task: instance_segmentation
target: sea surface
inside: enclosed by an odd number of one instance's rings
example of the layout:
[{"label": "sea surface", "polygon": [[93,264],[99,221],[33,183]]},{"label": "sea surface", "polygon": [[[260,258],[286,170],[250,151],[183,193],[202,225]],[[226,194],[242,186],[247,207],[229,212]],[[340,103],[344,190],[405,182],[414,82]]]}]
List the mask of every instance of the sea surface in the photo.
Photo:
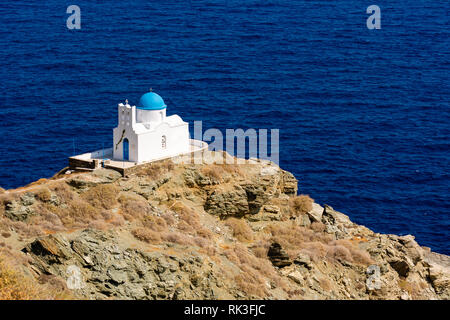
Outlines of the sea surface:
[{"label": "sea surface", "polygon": [[[365,225],[377,232],[414,235],[419,243],[441,253],[450,254],[450,162],[450,26],[449,22],[450,2],[431,0],[368,1],[228,0],[128,1],[20,1],[0,0],[0,185],[5,188],[14,188],[53,174],[67,165],[67,156],[112,146],[112,129],[117,123],[117,104],[127,99],[133,104],[151,87],[166,100],[169,114],[177,113],[187,121],[202,120],[204,128],[280,129],[280,166],[298,177],[300,191],[349,215],[354,222]],[[370,30],[366,27],[367,7],[373,3],[381,7],[381,30]],[[81,7],[81,30],[68,30],[66,8],[73,4]]]}]

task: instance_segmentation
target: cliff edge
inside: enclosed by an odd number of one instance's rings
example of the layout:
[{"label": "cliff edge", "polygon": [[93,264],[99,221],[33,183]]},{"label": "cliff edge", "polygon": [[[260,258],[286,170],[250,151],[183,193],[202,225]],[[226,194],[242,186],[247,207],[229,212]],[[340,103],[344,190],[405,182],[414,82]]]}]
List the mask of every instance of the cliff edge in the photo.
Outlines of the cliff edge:
[{"label": "cliff edge", "polygon": [[329,299],[450,299],[450,257],[434,253],[418,244],[412,235],[402,236],[380,234],[352,222],[349,217],[327,205],[319,205],[306,195],[297,195],[297,181],[293,175],[268,161],[252,159],[241,165],[193,164],[176,164],[169,160],[144,166],[133,175],[122,177],[118,172],[104,169],[81,173],[60,174],[50,179],[42,179],[23,188],[0,191],[0,298],[21,299],[78,299]]}]

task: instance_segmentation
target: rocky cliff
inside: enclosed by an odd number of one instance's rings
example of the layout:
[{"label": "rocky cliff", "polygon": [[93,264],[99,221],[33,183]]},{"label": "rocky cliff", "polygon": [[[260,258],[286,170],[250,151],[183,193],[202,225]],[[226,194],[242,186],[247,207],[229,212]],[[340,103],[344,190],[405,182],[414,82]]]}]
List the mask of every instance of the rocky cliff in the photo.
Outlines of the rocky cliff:
[{"label": "rocky cliff", "polygon": [[[60,174],[48,180],[42,179],[24,188],[0,191],[0,296],[9,289],[7,297],[20,298],[153,299],[448,299],[450,295],[450,258],[433,252],[417,243],[412,235],[402,236],[379,234],[352,222],[346,215],[336,211],[330,206],[317,204],[307,195],[297,195],[297,181],[294,176],[268,161],[249,160],[243,165],[191,164],[175,164],[170,161],[154,163],[129,176],[123,177],[115,171],[100,169],[92,172]],[[7,280],[12,274],[15,280],[14,289]],[[35,293],[21,296],[21,290]]]}]

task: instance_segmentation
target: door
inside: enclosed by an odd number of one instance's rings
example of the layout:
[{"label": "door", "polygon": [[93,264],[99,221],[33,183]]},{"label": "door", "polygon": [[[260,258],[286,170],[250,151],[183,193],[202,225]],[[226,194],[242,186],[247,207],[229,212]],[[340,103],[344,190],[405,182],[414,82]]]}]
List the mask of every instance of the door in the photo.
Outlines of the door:
[{"label": "door", "polygon": [[129,141],[126,137],[123,142],[123,160],[125,161],[129,161]]}]

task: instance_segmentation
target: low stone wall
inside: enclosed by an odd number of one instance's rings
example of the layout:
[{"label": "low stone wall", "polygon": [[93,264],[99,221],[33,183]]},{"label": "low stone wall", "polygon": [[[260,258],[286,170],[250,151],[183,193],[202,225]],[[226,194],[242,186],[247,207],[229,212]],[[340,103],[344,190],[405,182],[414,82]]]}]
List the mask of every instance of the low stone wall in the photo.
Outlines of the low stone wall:
[{"label": "low stone wall", "polygon": [[112,154],[112,148],[108,149],[96,151],[91,153],[87,153],[69,158],[69,168],[72,170],[79,170],[83,168],[94,170],[92,169],[101,168],[103,163],[104,168],[115,170],[123,175],[121,176],[130,175],[144,168],[149,167],[156,163],[162,162],[171,159],[175,162],[180,159],[188,159],[190,163],[194,163],[194,158],[202,157],[204,151],[208,151],[208,145],[206,142],[190,139],[190,145],[198,149],[192,152],[156,160],[153,161],[126,167],[122,167],[113,164],[115,161],[107,160],[105,161],[101,159],[93,159],[93,157],[98,157]]},{"label": "low stone wall", "polygon": [[84,160],[76,159],[71,157],[70,159],[69,157],[69,168],[73,170],[77,168],[81,168],[94,169],[96,168],[95,165],[94,159],[88,160]]}]

